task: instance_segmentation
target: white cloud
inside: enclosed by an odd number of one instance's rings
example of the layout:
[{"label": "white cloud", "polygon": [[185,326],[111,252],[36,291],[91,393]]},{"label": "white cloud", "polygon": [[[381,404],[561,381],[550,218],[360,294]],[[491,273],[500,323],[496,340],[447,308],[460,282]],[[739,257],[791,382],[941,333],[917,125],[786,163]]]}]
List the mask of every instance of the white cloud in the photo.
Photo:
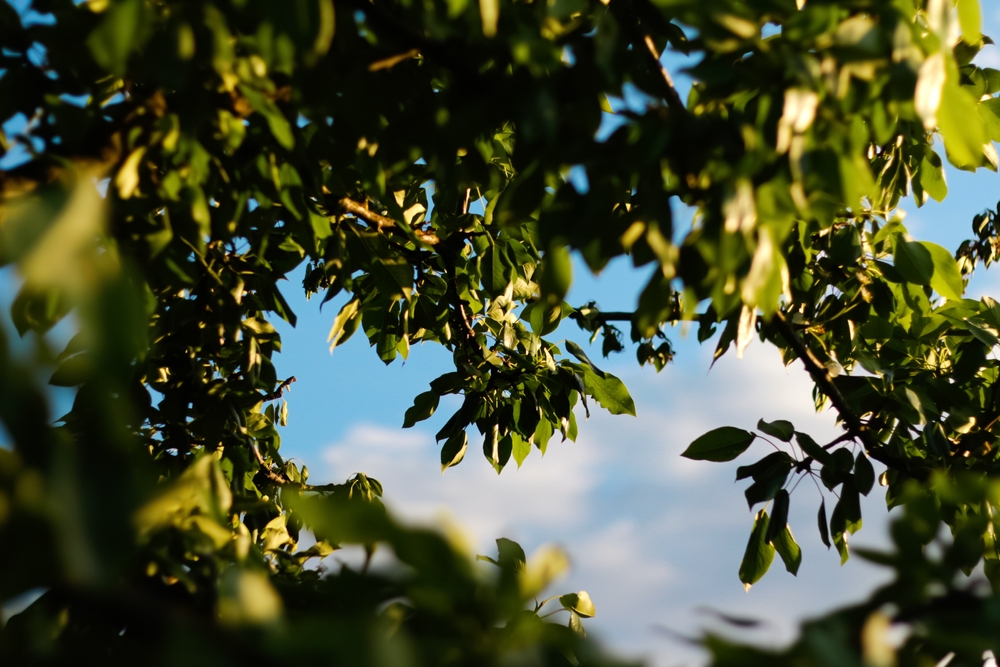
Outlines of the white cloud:
[{"label": "white cloud", "polygon": [[[788,419],[821,442],[840,434],[830,411],[817,415],[813,410],[810,379],[798,363],[785,369],[774,347],[753,343],[742,361],[727,355],[708,373],[712,349],[681,339],[679,360],[659,374],[630,365],[606,365],[625,380],[637,402],[638,418],[617,417],[595,410],[592,419],[581,424],[579,443],[553,441],[544,459],[535,450],[520,470],[512,464],[498,477],[480,456],[480,444],[474,437],[464,462],[440,475],[439,448],[430,433],[356,424],[345,438],[325,449],[326,470],[313,476],[339,481],[362,469],[384,482],[387,504],[407,520],[440,526],[445,515],[466,530],[478,553],[492,553],[494,538],[502,536],[520,541],[529,554],[542,543],[554,542],[566,548],[574,565],[571,575],[551,592],[588,589],[599,612],[587,627],[621,653],[646,656],[657,665],[703,663],[701,652],[664,639],[652,629],[657,624],[690,634],[719,623],[693,610],[706,604],[728,612],[765,618],[773,621],[757,636],[772,644],[788,640],[803,615],[818,614],[848,600],[863,598],[881,574],[853,560],[845,567],[819,543],[815,522],[818,499],[815,487],[806,482],[793,495],[791,521],[806,556],[798,580],[785,573],[779,562],[747,596],[736,576],[752,518],[743,498],[744,483],[733,484],[736,467],[766,455],[771,446],[761,440],[736,462],[721,464],[689,461],[678,456],[696,436],[723,424],[752,429],[759,418]],[[884,541],[885,510],[878,490],[864,504],[867,530],[861,534],[868,543]]]},{"label": "white cloud", "polygon": [[354,427],[343,441],[327,447],[323,456],[330,472],[323,477],[335,481],[344,480],[359,469],[369,473],[384,485],[387,505],[406,519],[422,523],[439,523],[441,514],[450,515],[472,535],[476,548],[487,548],[496,537],[583,523],[586,518],[586,504],[597,479],[599,454],[595,447],[568,442],[551,442],[546,457],[533,450],[520,471],[512,461],[499,477],[480,456],[481,445],[473,433],[465,461],[441,475],[438,446],[430,434],[363,424]]}]

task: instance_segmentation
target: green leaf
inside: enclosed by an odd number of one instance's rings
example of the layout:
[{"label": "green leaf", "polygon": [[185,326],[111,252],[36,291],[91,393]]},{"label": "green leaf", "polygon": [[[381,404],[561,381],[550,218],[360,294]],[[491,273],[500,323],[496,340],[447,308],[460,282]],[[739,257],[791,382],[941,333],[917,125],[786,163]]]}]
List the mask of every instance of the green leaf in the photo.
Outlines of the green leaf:
[{"label": "green leaf", "polygon": [[357,329],[361,322],[359,315],[360,301],[356,297],[343,306],[334,321],[328,336],[331,351],[337,346],[342,344],[348,340]]},{"label": "green leaf", "polygon": [[753,433],[738,428],[726,426],[715,429],[701,436],[691,443],[681,456],[694,460],[703,460],[717,462],[724,462],[731,461],[748,449],[756,437]]},{"label": "green leaf", "polygon": [[[1000,92],[1000,70],[988,67],[981,69],[987,83],[987,87],[986,94],[993,95]],[[989,100],[984,100],[983,103],[991,101]]]},{"label": "green leaf", "polygon": [[758,421],[757,428],[762,432],[785,442],[790,442],[795,432],[794,427],[791,422],[784,420],[777,420],[773,422],[767,422],[762,419]]},{"label": "green leaf", "polygon": [[586,637],[587,635],[582,623],[581,617],[576,613],[571,611],[568,626],[575,634],[581,637]]},{"label": "green leaf", "polygon": [[513,446],[513,437],[509,434],[502,437],[498,437],[496,426],[487,430],[486,438],[484,438],[483,451],[485,456],[492,466],[499,475],[508,462],[512,454]]},{"label": "green leaf", "polygon": [[501,247],[496,243],[492,243],[481,258],[481,277],[482,283],[487,292],[492,295],[503,295],[510,280],[509,274],[510,264]]},{"label": "green leaf", "polygon": [[[940,157],[933,150],[929,150],[920,163],[919,174],[919,183],[923,191],[931,198],[940,203],[944,200],[948,193],[948,189],[944,170]],[[998,132],[1000,134],[1000,118],[997,122]]]},{"label": "green leaf", "polygon": [[958,0],[957,6],[958,12],[959,24],[961,28],[963,40],[968,44],[975,45],[979,43],[982,39],[981,26],[982,21],[979,0]]},{"label": "green leaf", "polygon": [[825,506],[825,498],[821,503],[818,513],[818,526],[822,542],[829,548],[831,545],[829,533],[829,526]]},{"label": "green leaf", "polygon": [[547,419],[543,418],[539,421],[532,439],[535,445],[539,449],[543,456],[546,451],[548,442],[554,433],[553,424]]},{"label": "green leaf", "polygon": [[[978,107],[979,115],[983,122],[988,136],[990,140],[1000,142],[1000,98],[992,98],[981,101]],[[995,82],[1000,86],[1000,71],[995,70],[991,70],[994,74],[992,79],[988,79],[990,86]]]},{"label": "green leaf", "polygon": [[264,116],[272,135],[283,148],[290,150],[294,147],[294,136],[291,124],[279,108],[267,97],[248,85],[240,84],[238,87],[240,92],[247,98],[257,112]]},{"label": "green leaf", "polygon": [[741,466],[737,468],[736,481],[751,477],[758,479],[770,468],[779,464],[785,465],[789,470],[794,461],[787,453],[779,451],[773,452],[762,459],[752,464],[745,466]]},{"label": "green leaf", "polygon": [[455,466],[461,462],[467,450],[468,438],[466,433],[463,431],[448,438],[442,447],[441,454],[441,461],[442,473],[448,468]]},{"label": "green leaf", "polygon": [[74,387],[84,383],[90,377],[94,370],[92,356],[88,353],[82,353],[70,357],[63,362],[50,378],[49,384],[53,386],[64,387]]},{"label": "green leaf", "polygon": [[796,576],[802,560],[802,556],[801,549],[794,539],[790,527],[786,526],[784,530],[773,540],[773,545],[784,563],[786,570]]},{"label": "green leaf", "polygon": [[790,497],[787,490],[781,489],[774,498],[774,502],[772,506],[772,513],[767,531],[765,535],[765,540],[770,543],[783,531],[787,525]]},{"label": "green leaf", "polygon": [[950,300],[960,301],[963,297],[964,283],[958,265],[951,253],[941,246],[925,241],[919,244],[928,251],[933,263],[933,273],[930,280],[930,286],[939,294]]},{"label": "green leaf", "polygon": [[635,404],[623,382],[613,375],[606,373],[602,376],[588,369],[584,374],[584,382],[586,390],[598,403],[612,414],[620,415],[621,414],[636,415]]},{"label": "green leaf", "polygon": [[744,584],[745,590],[749,591],[750,587],[762,578],[769,568],[774,559],[775,547],[765,541],[765,536],[769,523],[769,518],[766,511],[762,510],[756,515],[754,524],[739,571],[739,579]]},{"label": "green leaf", "polygon": [[929,286],[934,272],[934,260],[929,250],[921,243],[906,240],[901,236],[896,235],[893,249],[894,267],[903,279],[907,282],[919,285]]},{"label": "green leaf", "polygon": [[843,473],[849,473],[853,467],[854,463],[854,458],[851,454],[850,450],[842,447],[835,450],[831,453],[830,465],[835,471]]},{"label": "green leaf", "polygon": [[146,32],[142,27],[145,17],[145,3],[140,0],[127,0],[111,3],[97,29],[90,34],[87,43],[96,62],[118,76],[124,75],[128,58],[133,51],[141,45]]},{"label": "green leaf", "polygon": [[439,402],[439,395],[433,391],[428,391],[417,395],[414,399],[414,405],[407,410],[404,416],[403,428],[410,428],[420,421],[426,420],[434,414]]},{"label": "green leaf", "polygon": [[754,475],[754,483],[746,489],[745,494],[750,509],[758,503],[774,499],[779,493],[787,478],[792,466],[791,461],[787,458],[777,460],[765,469]]},{"label": "green leaf", "polygon": [[594,617],[596,613],[596,608],[589,595],[585,590],[580,592],[567,594],[560,596],[559,600],[563,607],[568,610],[574,612],[581,617],[586,618]]},{"label": "green leaf", "polygon": [[978,102],[954,80],[954,76],[950,73],[942,89],[940,104],[937,114],[937,123],[944,141],[948,158],[957,168],[968,170],[973,170],[984,163],[983,145],[989,140],[984,124],[977,110]]},{"label": "green leaf", "polygon": [[511,570],[515,572],[524,572],[526,567],[526,556],[522,547],[515,541],[505,538],[497,538],[496,541],[498,552],[497,564],[502,568]]},{"label": "green leaf", "polygon": [[566,348],[571,354],[584,363],[590,366],[598,376],[602,376],[606,375],[591,361],[586,353],[581,346],[570,340],[565,341]]},{"label": "green leaf", "polygon": [[531,445],[529,441],[523,438],[517,433],[511,433],[512,443],[513,441],[512,454],[519,469],[523,462],[527,457],[531,450]]},{"label": "green leaf", "polygon": [[541,266],[541,275],[539,279],[539,283],[544,301],[554,305],[559,304],[565,297],[569,290],[572,280],[572,264],[569,251],[565,246],[553,244],[546,254]]},{"label": "green leaf", "polygon": [[873,487],[875,480],[875,476],[874,469],[870,461],[863,451],[859,451],[856,458],[854,466],[855,482],[860,493],[867,496]]},{"label": "green leaf", "polygon": [[844,527],[846,531],[852,534],[861,529],[862,525],[862,516],[861,512],[859,491],[853,482],[845,482],[841,488],[841,496],[834,513],[840,508],[844,521]]},{"label": "green leaf", "polygon": [[796,441],[805,454],[811,457],[817,461],[824,464],[830,461],[832,457],[830,453],[815,442],[807,433],[795,432]]}]

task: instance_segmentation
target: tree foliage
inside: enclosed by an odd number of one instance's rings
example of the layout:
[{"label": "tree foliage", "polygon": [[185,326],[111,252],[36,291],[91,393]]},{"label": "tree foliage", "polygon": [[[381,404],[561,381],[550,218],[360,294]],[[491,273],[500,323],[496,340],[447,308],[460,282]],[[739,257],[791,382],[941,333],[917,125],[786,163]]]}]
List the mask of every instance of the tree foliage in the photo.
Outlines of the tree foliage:
[{"label": "tree foliage", "polygon": [[[542,621],[536,597],[566,563],[555,550],[527,560],[518,545],[499,539],[496,577],[486,575],[448,538],[400,525],[381,509],[381,484],[361,474],[342,484],[310,485],[308,470],[279,453],[291,378],[278,378],[272,361],[282,342],[271,320],[297,321],[279,286],[291,278],[322,304],[338,298],[329,338],[333,348],[361,330],[386,364],[425,340],[447,346],[455,362],[403,416],[407,428],[433,415],[442,396],[461,395],[461,405],[438,432],[442,470],[461,462],[473,441],[498,473],[556,438],[575,439],[579,407],[633,415],[636,405],[620,380],[598,368],[582,346],[553,339],[565,319],[601,340],[604,356],[634,345],[639,362],[662,370],[674,353],[663,327],[686,320],[722,354],[760,337],[811,373],[817,409],[834,408],[845,435],[823,446],[785,420],[717,429],[694,441],[684,455],[698,460],[733,461],[759,436],[783,443],[775,453],[738,469],[756,517],[739,577],[748,587],[764,576],[776,553],[793,574],[802,556],[786,520],[796,479],[814,475],[834,498],[819,507],[819,536],[848,559],[850,536],[861,528],[859,496],[875,488],[874,460],[883,464],[888,505],[908,508],[894,532],[899,554],[866,556],[896,568],[900,579],[867,604],[816,623],[782,660],[795,664],[885,664],[896,652],[871,638],[892,621],[914,628],[898,660],[915,666],[957,650],[960,661],[995,643],[994,597],[955,581],[983,561],[987,578],[1000,589],[993,522],[998,365],[989,354],[1000,341],[1000,306],[963,298],[968,274],[995,259],[996,212],[983,213],[958,253],[910,237],[898,205],[947,196],[943,166],[998,168],[1000,72],[973,63],[984,46],[978,0],[491,0],[414,3],[407,0],[196,0],[36,0],[26,9],[0,3],[0,119],[22,119],[24,131],[0,140],[10,162],[0,172],[0,258],[24,280],[10,312],[18,334],[34,340],[33,359],[3,347],[0,412],[11,446],[0,451],[1,599],[42,588],[47,592],[0,632],[0,649],[14,660],[59,663],[81,651],[158,661],[285,662],[326,655],[367,664],[599,663],[602,659],[580,636],[595,607],[584,591],[556,596],[570,618],[569,629]],[[656,268],[631,313],[604,312],[594,303],[568,304],[574,253],[595,273],[619,256]],[[390,548],[401,568],[323,573],[307,563],[347,544]],[[687,56],[693,86],[683,101],[660,57],[663,50]],[[718,664],[749,664],[755,651],[706,638]],[[45,333],[72,312],[80,331],[64,349],[51,349]],[[39,375],[55,386],[74,388],[73,407],[56,420]],[[955,536],[938,562],[923,550],[943,520]],[[690,227],[673,220],[681,205],[695,212]],[[614,108],[618,129],[597,136]],[[300,550],[306,529],[318,541]],[[644,103],[622,105],[627,90]]]}]

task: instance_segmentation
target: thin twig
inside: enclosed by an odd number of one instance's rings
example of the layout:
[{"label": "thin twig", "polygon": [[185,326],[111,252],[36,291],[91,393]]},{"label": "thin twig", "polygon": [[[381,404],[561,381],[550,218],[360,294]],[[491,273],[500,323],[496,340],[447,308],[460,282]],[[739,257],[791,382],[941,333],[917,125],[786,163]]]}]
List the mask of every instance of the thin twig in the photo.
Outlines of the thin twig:
[{"label": "thin twig", "polygon": [[291,376],[280,384],[275,391],[265,396],[262,401],[267,402],[279,399],[284,393],[286,391],[290,390],[290,385],[298,380],[295,376]]},{"label": "thin twig", "polygon": [[661,54],[658,53],[654,42],[652,38],[649,34],[644,34],[643,40],[648,52],[656,64],[662,75],[666,85],[665,98],[669,107],[681,110],[685,110],[684,104],[677,91],[672,78],[660,59]]}]

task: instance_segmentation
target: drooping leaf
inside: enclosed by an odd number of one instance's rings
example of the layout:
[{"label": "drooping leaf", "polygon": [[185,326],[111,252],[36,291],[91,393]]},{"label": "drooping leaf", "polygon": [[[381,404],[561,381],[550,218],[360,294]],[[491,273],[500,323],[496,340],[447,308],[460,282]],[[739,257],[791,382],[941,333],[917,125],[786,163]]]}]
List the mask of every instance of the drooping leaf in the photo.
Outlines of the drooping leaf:
[{"label": "drooping leaf", "polygon": [[822,542],[829,548],[831,545],[829,533],[829,526],[825,506],[825,500],[822,500],[818,512],[818,526]]},{"label": "drooping leaf", "polygon": [[750,587],[761,579],[766,573],[774,559],[775,547],[765,541],[765,536],[769,522],[769,517],[765,511],[761,510],[756,516],[739,571],[739,579],[744,585],[745,590],[749,591]]},{"label": "drooping leaf", "polygon": [[[931,198],[940,203],[944,200],[948,193],[948,188],[944,170],[939,155],[929,150],[920,165],[919,174],[919,182],[922,189]],[[997,119],[997,125],[998,137],[1000,137],[1000,119]],[[918,206],[922,203],[918,201]]]},{"label": "drooping leaf", "polygon": [[770,543],[774,542],[778,535],[784,531],[787,526],[788,515],[790,499],[789,493],[785,489],[781,489],[775,496],[768,529],[765,535],[765,541]]},{"label": "drooping leaf", "polygon": [[875,476],[874,469],[870,461],[863,451],[859,451],[856,458],[854,466],[855,481],[859,492],[867,496],[873,487],[875,480]]},{"label": "drooping leaf", "polygon": [[774,538],[773,543],[775,549],[785,565],[787,571],[796,576],[802,560],[802,556],[801,549],[794,539],[790,527],[786,525],[784,529]]},{"label": "drooping leaf", "polygon": [[464,431],[452,436],[447,439],[441,450],[441,461],[442,473],[448,468],[456,465],[461,462],[464,457],[467,450],[468,442],[468,438],[466,433]]},{"label": "drooping leaf", "polygon": [[517,433],[512,433],[511,436],[513,445],[512,448],[512,454],[519,469],[531,450],[531,445],[529,441],[523,438]]}]

